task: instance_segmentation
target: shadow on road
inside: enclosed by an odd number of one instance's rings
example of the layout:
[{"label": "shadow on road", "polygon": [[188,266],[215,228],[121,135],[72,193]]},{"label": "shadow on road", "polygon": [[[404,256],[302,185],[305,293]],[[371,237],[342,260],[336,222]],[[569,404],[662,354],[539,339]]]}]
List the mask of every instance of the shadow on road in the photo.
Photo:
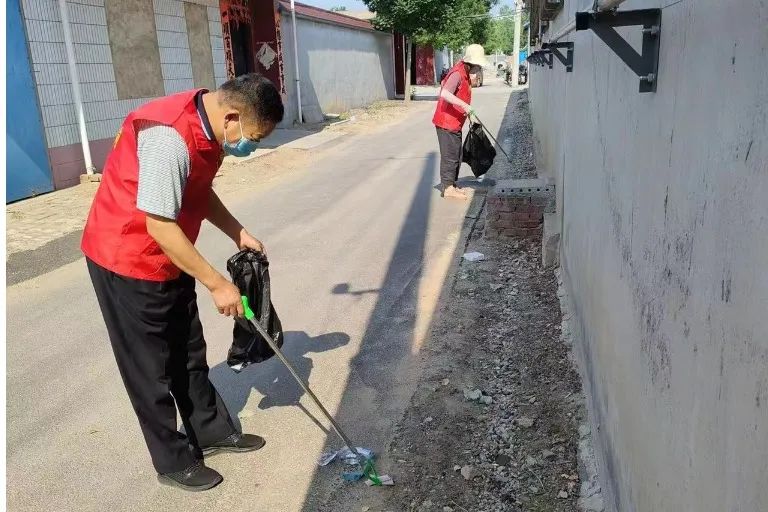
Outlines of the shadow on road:
[{"label": "shadow on road", "polygon": [[[418,182],[408,211],[402,223],[396,244],[380,290],[352,290],[348,283],[338,284],[331,290],[332,294],[353,294],[377,293],[377,299],[357,354],[350,362],[350,372],[343,397],[335,417],[355,441],[380,453],[385,447],[388,436],[413,389],[408,370],[416,360],[412,347],[417,316],[418,291],[423,271],[424,255],[432,199],[439,196],[433,189],[438,159],[436,153],[431,152],[413,177]],[[324,476],[316,471],[303,510],[316,512],[324,501],[325,496],[315,492]],[[342,445],[332,432],[327,438],[324,452],[337,449]],[[398,219],[401,213],[393,213]]]},{"label": "shadow on road", "polygon": [[349,283],[341,283],[334,286],[332,290],[332,294],[341,295],[345,295],[360,296],[368,294],[375,294],[380,292],[380,289],[375,289],[353,290]]},{"label": "shadow on road", "polygon": [[[409,212],[402,224],[400,234],[358,353],[350,362],[351,372],[336,418],[349,431],[353,441],[371,448],[382,456],[380,470],[390,471],[397,480],[397,468],[388,460],[387,444],[411,397],[418,381],[419,355],[412,350],[418,313],[419,286],[423,272],[424,253],[432,199],[441,200],[433,188],[437,174],[438,155],[431,152],[423,166]],[[371,489],[362,484],[352,485],[344,484],[330,471],[316,470],[302,508],[303,512],[333,511],[337,512],[359,510],[360,504],[373,501]],[[493,166],[482,180],[465,176],[457,180],[460,186],[477,190],[467,212],[479,212],[487,190],[495,184],[495,180],[507,173],[503,170],[511,164],[498,156]],[[508,153],[513,154],[518,134],[512,133],[510,120],[527,100],[526,96],[513,93],[507,100],[498,134],[494,134]],[[452,280],[446,279],[440,286],[438,305],[450,297]],[[460,237],[453,248],[452,261],[458,262],[465,246],[465,239]],[[334,435],[329,435],[323,452],[336,449],[341,445]],[[332,293],[356,293],[342,284],[333,288]],[[521,146],[518,151],[531,146]]]},{"label": "shadow on road", "polygon": [[[222,397],[234,421],[239,425],[239,415],[245,410],[252,390],[259,392],[263,397],[257,406],[261,410],[277,407],[298,407],[324,432],[329,432],[300,402],[304,392],[278,358],[274,357],[264,362],[249,366],[239,374],[234,372],[224,361],[210,370],[210,378]],[[308,381],[313,368],[313,360],[307,355],[336,349],[345,345],[351,340],[347,334],[340,332],[329,333],[312,337],[301,331],[287,331],[285,335],[283,351],[304,381]]]}]

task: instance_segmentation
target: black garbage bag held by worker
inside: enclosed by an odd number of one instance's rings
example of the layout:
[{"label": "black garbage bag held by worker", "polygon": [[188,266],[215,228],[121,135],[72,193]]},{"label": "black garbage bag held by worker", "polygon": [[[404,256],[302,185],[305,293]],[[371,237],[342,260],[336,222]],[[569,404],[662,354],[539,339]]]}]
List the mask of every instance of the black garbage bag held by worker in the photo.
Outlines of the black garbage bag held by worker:
[{"label": "black garbage bag held by worker", "polygon": [[[279,347],[283,346],[284,338],[281,323],[271,302],[270,280],[268,268],[269,264],[265,254],[249,249],[238,252],[227,261],[227,269],[231,276],[233,283],[239,288],[242,295],[247,296],[256,319],[272,337]],[[267,342],[257,331],[249,321],[242,317],[236,317],[233,333],[233,343],[228,353],[227,364],[236,372],[240,372],[250,364],[262,362],[272,357],[274,353]]]},{"label": "black garbage bag held by worker", "polygon": [[463,145],[463,152],[462,161],[470,166],[473,173],[478,178],[486,173],[492,165],[496,155],[496,151],[491,142],[485,133],[483,127],[480,123],[472,123],[469,130]]}]

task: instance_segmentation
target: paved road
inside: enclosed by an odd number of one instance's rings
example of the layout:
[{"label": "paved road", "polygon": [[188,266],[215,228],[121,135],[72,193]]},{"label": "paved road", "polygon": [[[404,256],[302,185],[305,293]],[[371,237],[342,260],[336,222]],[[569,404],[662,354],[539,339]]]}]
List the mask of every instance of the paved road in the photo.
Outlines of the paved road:
[{"label": "paved road", "polygon": [[[381,450],[414,389],[415,360],[458,243],[468,204],[441,200],[436,190],[438,158],[436,136],[429,122],[432,104],[423,104],[405,121],[380,132],[351,137],[303,171],[283,178],[277,187],[247,190],[227,201],[234,213],[267,243],[273,264],[274,301],[287,332],[285,350],[327,405],[363,444]],[[213,456],[208,462],[225,476],[224,484],[207,493],[190,494],[158,485],[134,416],[118,376],[82,259],[7,289],[7,431],[8,507],[15,511],[135,511],[208,510],[291,511],[304,509],[317,490],[332,486],[339,473],[330,467],[316,475],[315,461],[326,445],[337,446],[324,420],[313,417],[313,406],[274,359],[236,375],[222,364],[231,338],[231,322],[217,315],[205,290],[200,291],[200,308],[209,346],[208,356],[213,379],[233,415],[237,414],[244,430],[264,434],[269,444],[254,454]],[[477,94],[478,113],[497,131],[509,92],[486,87]],[[204,228],[198,248],[221,268],[234,249],[224,235]]]}]

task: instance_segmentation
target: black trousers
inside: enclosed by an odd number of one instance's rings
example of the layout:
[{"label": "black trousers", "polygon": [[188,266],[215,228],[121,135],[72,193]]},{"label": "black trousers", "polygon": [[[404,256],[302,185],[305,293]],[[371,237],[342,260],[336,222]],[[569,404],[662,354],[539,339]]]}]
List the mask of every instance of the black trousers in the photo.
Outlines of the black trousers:
[{"label": "black trousers", "polygon": [[462,132],[453,132],[437,127],[437,134],[441,157],[440,164],[441,190],[454,185],[458,178],[461,163],[462,141]]},{"label": "black trousers", "polygon": [[[220,441],[236,431],[224,403],[208,378],[209,369],[206,359],[206,345],[198,313],[194,279],[186,274],[169,282],[155,282],[122,277],[87,260],[88,269],[104,319],[118,367],[141,428],[155,468],[159,474],[183,470],[202,458],[201,447]],[[178,431],[176,407],[185,426],[186,436]]]}]

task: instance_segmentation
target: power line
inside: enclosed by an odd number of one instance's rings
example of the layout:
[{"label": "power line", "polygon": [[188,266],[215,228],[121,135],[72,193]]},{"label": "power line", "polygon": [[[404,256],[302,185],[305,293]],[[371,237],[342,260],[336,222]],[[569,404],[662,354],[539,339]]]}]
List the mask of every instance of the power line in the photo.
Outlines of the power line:
[{"label": "power line", "polygon": [[490,13],[471,15],[463,16],[467,18],[482,17],[487,17],[493,19],[498,19],[511,18],[515,17],[517,13],[529,12],[531,10],[527,8],[523,8],[515,10],[511,11],[510,10],[511,14],[499,15],[490,14]]}]

